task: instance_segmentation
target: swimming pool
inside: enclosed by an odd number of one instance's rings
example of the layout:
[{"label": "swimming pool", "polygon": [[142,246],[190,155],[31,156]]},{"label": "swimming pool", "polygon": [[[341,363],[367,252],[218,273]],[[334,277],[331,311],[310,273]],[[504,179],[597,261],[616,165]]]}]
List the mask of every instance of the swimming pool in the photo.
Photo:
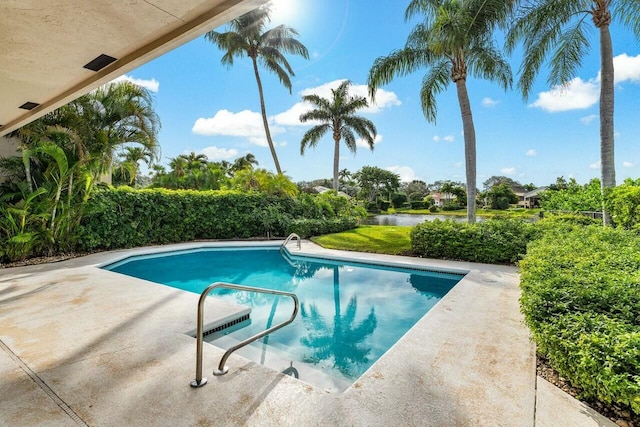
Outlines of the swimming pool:
[{"label": "swimming pool", "polygon": [[[104,267],[109,270],[200,294],[211,283],[220,281],[293,292],[297,294],[300,301],[300,314],[292,324],[236,352],[254,361],[290,374],[328,391],[339,392],[347,388],[393,345],[464,276],[458,274],[444,273],[310,257],[283,256],[277,247],[235,247],[231,248],[204,248],[132,257]],[[228,348],[235,343],[286,319],[292,311],[292,302],[286,298],[221,289],[214,296],[252,307],[251,320],[221,332],[209,335],[204,339],[222,348]]]}]

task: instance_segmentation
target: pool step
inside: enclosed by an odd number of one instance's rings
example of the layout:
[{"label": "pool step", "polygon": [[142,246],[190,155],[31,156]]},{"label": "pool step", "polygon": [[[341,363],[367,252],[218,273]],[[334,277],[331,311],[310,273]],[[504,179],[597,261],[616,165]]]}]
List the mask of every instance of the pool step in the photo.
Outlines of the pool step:
[{"label": "pool step", "polygon": [[[206,336],[233,328],[235,331],[251,324],[250,314],[251,316],[251,308],[242,305],[242,309],[236,312],[220,318],[203,326],[203,336]],[[197,331],[194,329],[185,334],[196,338]]]}]

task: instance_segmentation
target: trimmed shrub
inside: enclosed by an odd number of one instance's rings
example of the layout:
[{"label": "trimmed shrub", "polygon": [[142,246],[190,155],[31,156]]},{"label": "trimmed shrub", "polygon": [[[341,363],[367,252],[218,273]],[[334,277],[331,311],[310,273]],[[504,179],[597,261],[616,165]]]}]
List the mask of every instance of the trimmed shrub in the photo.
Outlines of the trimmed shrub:
[{"label": "trimmed shrub", "polygon": [[[128,188],[97,190],[88,203],[88,213],[81,224],[79,241],[81,250],[110,249],[179,242],[200,239],[225,239],[273,236],[285,236],[289,229],[294,227],[295,220],[313,211],[316,229],[333,228],[335,224],[324,226],[323,222],[336,218],[335,211],[345,209],[341,201],[324,198],[308,199],[306,194],[301,201],[285,196],[272,196],[262,193],[243,193],[235,191],[208,191],[153,189],[135,190]],[[355,227],[355,218],[350,223]]]},{"label": "trimmed shrub", "polygon": [[442,208],[443,211],[451,211],[465,209],[466,207],[467,206],[463,206],[456,204],[458,203],[449,202],[451,203],[445,203],[443,207]]},{"label": "trimmed shrub", "polygon": [[592,226],[586,227],[574,226],[571,230],[547,230],[544,236],[530,245],[526,256],[521,262],[521,309],[541,354],[547,357],[551,366],[574,385],[581,388],[583,397],[630,407],[635,414],[640,414],[640,240],[635,233],[623,230]]},{"label": "trimmed shrub", "polygon": [[438,206],[434,205],[433,205],[429,207],[429,211],[432,213],[435,213],[439,211],[439,210]]},{"label": "trimmed shrub", "polygon": [[417,200],[419,201],[411,201],[410,203],[411,209],[415,210],[422,209],[426,206],[422,200]]},{"label": "trimmed shrub", "polygon": [[450,219],[443,221],[436,219],[432,221],[427,221],[415,227],[411,232],[412,251],[420,256],[432,258],[439,258],[497,264],[512,264],[518,261],[525,253],[528,242],[540,234],[533,224],[517,219],[497,219],[471,224],[464,222],[458,222]]}]

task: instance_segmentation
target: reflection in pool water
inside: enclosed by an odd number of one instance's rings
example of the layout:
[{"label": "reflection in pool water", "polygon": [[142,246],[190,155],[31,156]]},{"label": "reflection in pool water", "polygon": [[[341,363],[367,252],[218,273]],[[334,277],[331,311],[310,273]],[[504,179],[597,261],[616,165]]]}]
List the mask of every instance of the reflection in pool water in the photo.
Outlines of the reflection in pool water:
[{"label": "reflection in pool water", "polygon": [[[133,258],[108,266],[110,270],[198,293],[214,282],[221,281],[293,292],[297,294],[301,304],[300,315],[292,324],[238,351],[243,356],[289,374],[296,374],[303,380],[329,391],[342,391],[361,375],[401,337],[461,279],[460,275],[393,268],[304,257],[284,258],[276,248],[206,249]],[[262,294],[221,289],[214,295],[252,308],[251,320],[237,327],[205,338],[224,349],[289,317],[293,306],[291,299]]]}]

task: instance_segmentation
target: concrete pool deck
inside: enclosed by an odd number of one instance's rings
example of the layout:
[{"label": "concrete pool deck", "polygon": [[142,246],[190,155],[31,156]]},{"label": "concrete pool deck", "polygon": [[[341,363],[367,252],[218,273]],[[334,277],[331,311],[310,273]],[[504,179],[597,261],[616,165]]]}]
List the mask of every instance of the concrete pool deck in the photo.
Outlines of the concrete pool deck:
[{"label": "concrete pool deck", "polygon": [[[611,422],[535,375],[535,350],[518,309],[518,271],[510,267],[326,250],[304,240],[301,252],[290,245],[291,253],[450,270],[464,270],[470,272],[393,347],[344,393],[334,395],[233,354],[228,361],[230,372],[221,378],[210,375],[224,351],[211,345],[204,344],[204,372],[210,383],[199,389],[189,387],[195,371],[195,340],[184,333],[194,329],[198,295],[95,268],[100,264],[137,253],[208,246],[251,245],[272,245],[277,242],[224,243],[195,243],[101,253],[58,263],[0,270],[0,425],[41,426],[91,425],[96,426],[145,425],[239,426],[373,425],[458,426],[616,426]],[[240,309],[236,306],[210,298],[207,322]]]}]

